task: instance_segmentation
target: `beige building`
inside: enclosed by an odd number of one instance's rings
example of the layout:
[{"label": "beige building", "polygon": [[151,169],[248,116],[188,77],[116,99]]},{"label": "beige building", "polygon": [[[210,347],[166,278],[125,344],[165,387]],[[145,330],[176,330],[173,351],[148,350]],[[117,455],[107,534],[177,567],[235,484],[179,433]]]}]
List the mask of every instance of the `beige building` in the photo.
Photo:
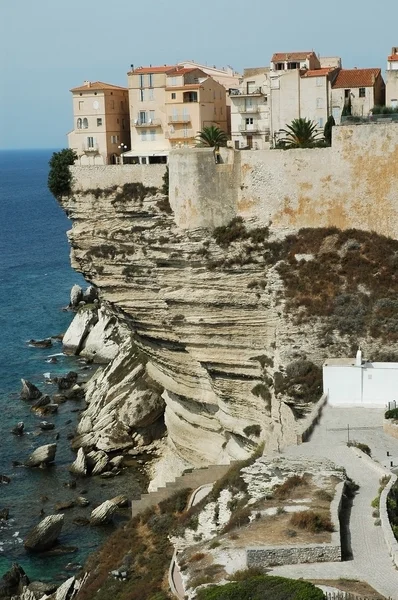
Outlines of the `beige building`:
[{"label": "beige building", "polygon": [[367,117],[374,106],[381,106],[385,104],[385,85],[380,68],[370,68],[366,69],[341,69],[332,85],[332,113],[337,124],[341,123],[341,117],[344,106],[351,106],[351,112],[352,116],[363,117]]},{"label": "beige building", "polygon": [[115,164],[119,162],[121,154],[130,148],[130,137],[128,99],[128,89],[101,82],[94,82],[86,81],[83,85],[72,89],[73,101],[73,109],[74,129],[68,133],[68,146],[78,154],[78,163],[82,165],[98,165]]},{"label": "beige building", "polygon": [[128,72],[131,133],[131,151],[124,156],[126,161],[148,163],[166,162],[169,151],[174,147],[189,147],[195,145],[198,132],[205,126],[216,125],[227,132],[226,89],[200,69],[166,65],[162,67],[141,67]]},{"label": "beige building", "polygon": [[306,118],[316,123],[319,133],[321,133],[331,112],[331,91],[333,82],[339,71],[340,59],[336,57],[323,58],[319,59],[313,51],[307,52],[275,53],[271,59],[269,95],[270,124],[271,140],[275,144],[285,135],[283,131],[295,118]]},{"label": "beige building", "polygon": [[386,105],[391,107],[398,108],[398,47],[393,47],[391,53],[388,57],[386,76]]},{"label": "beige building", "polygon": [[234,89],[230,91],[231,114],[231,137],[233,145],[236,149],[262,149],[269,147],[270,127],[270,118],[269,95],[270,88],[269,67],[261,67],[257,68],[248,68],[244,70],[243,79],[238,89]]}]

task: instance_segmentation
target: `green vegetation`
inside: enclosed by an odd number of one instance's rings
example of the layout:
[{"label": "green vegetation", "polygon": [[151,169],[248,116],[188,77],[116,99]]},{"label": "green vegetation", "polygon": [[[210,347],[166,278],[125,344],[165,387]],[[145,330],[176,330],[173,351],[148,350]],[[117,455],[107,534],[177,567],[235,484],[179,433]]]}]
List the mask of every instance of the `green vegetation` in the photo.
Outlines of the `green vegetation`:
[{"label": "green vegetation", "polygon": [[386,106],[374,106],[372,110],[372,114],[375,115],[382,115],[397,114],[398,112],[398,107]]},{"label": "green vegetation", "polygon": [[133,182],[131,183],[126,183],[122,186],[122,190],[117,193],[112,203],[125,202],[131,200],[136,200],[142,202],[147,196],[154,195],[158,192],[158,188],[151,186],[145,186],[140,182]]},{"label": "green vegetation", "polygon": [[292,401],[291,407],[298,418],[303,415],[300,404],[316,403],[322,395],[322,369],[307,359],[303,358],[292,362],[288,364],[284,374],[278,370],[274,375],[275,394],[280,394]]},{"label": "green vegetation", "polygon": [[197,596],[198,600],[323,600],[324,596],[322,591],[309,582],[299,581],[284,578],[264,575],[257,575],[226,584],[222,586],[213,586],[198,590]]},{"label": "green vegetation", "polygon": [[261,426],[256,424],[248,426],[246,426],[243,431],[244,431],[245,435],[250,436],[252,435],[256,437],[259,437],[261,433]]},{"label": "green vegetation", "polygon": [[216,151],[219,147],[226,146],[228,137],[226,133],[217,126],[211,125],[203,128],[196,136],[197,142],[199,146],[213,147]]},{"label": "green vegetation", "polygon": [[161,188],[160,190],[167,198],[169,195],[169,167],[167,166],[164,174],[162,178],[163,183]]},{"label": "green vegetation", "polygon": [[398,542],[398,479],[392,486],[388,495],[387,500],[387,511],[392,530],[395,537]]},{"label": "green vegetation", "polygon": [[276,487],[273,494],[275,498],[281,499],[285,499],[290,496],[293,490],[300,487],[307,485],[306,480],[304,476],[293,475],[287,479],[283,483]]},{"label": "green vegetation", "polygon": [[328,532],[333,532],[334,528],[332,523],[329,517],[311,510],[301,512],[293,513],[290,519],[291,526],[295,527],[309,531],[313,533]]},{"label": "green vegetation", "polygon": [[297,118],[292,121],[290,125],[287,125],[287,128],[282,130],[285,136],[279,143],[280,146],[287,149],[298,148],[313,148],[319,140],[319,135],[316,131],[318,125],[314,122],[305,118]]},{"label": "green vegetation", "polygon": [[398,420],[398,408],[394,408],[396,409],[392,409],[385,412],[385,419],[387,419]]},{"label": "green vegetation", "polygon": [[332,130],[336,123],[334,117],[330,115],[327,120],[324,129],[324,139],[328,146],[331,146],[332,142]]},{"label": "green vegetation", "polygon": [[380,504],[380,500],[381,494],[383,490],[386,486],[390,479],[390,476],[384,476],[379,480],[380,486],[378,490],[378,495],[372,500],[371,505],[374,509],[379,509]]},{"label": "green vegetation", "polygon": [[[168,597],[167,573],[173,553],[173,547],[168,538],[169,533],[176,524],[185,506],[191,490],[185,489],[178,492],[170,498],[162,502],[156,507],[151,508],[129,521],[110,536],[98,552],[90,557],[85,566],[85,571],[90,573],[87,582],[79,593],[79,600],[110,600],[158,600],[166,600]],[[127,571],[127,580],[123,581],[113,578],[109,572],[117,569]]]},{"label": "green vegetation", "polygon": [[58,152],[54,152],[49,162],[50,169],[48,177],[48,187],[50,191],[55,197],[56,199],[60,199],[63,196],[69,196],[71,193],[72,175],[69,168],[75,161],[78,157],[74,150],[68,149],[64,149]]},{"label": "green vegetation", "polygon": [[356,441],[355,442],[354,440],[347,443],[347,446],[351,447],[355,447],[357,448],[366,454],[370,457],[371,457],[371,451],[370,447],[366,444]]}]

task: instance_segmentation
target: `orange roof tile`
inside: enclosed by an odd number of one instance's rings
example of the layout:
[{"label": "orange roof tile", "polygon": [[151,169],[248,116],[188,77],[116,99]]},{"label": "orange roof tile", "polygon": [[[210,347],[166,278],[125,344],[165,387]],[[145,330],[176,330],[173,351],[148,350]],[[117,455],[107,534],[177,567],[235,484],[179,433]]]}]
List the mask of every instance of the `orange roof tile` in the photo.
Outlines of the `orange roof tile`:
[{"label": "orange roof tile", "polygon": [[167,73],[170,71],[175,71],[177,67],[175,66],[177,65],[165,65],[161,66],[157,66],[141,67],[135,69],[129,72],[129,74],[150,74],[163,73]]},{"label": "orange roof tile", "polygon": [[311,77],[318,77],[327,76],[331,71],[335,70],[335,67],[324,67],[326,68],[321,68],[317,69],[309,70],[302,72],[301,77],[306,77],[304,78]]},{"label": "orange roof tile", "polygon": [[398,61],[398,54],[393,54],[388,57],[388,61]]},{"label": "orange roof tile", "polygon": [[198,70],[202,70],[201,69],[194,67],[196,68],[191,68],[177,67],[176,69],[166,74],[169,76],[185,74]]},{"label": "orange roof tile", "polygon": [[312,55],[314,55],[314,51],[304,51],[302,52],[294,52],[278,53],[274,53],[271,60],[272,62],[293,61],[298,60],[298,61],[302,60],[306,60],[308,58]]},{"label": "orange roof tile", "polygon": [[183,85],[169,86],[165,88],[166,90],[167,91],[191,89],[198,89],[202,87],[202,84],[187,84]]},{"label": "orange roof tile", "polygon": [[88,82],[88,84],[84,84],[81,86],[70,89],[71,92],[92,91],[92,90],[97,91],[114,90],[119,90],[128,91],[127,88],[106,83],[98,81],[94,82]]},{"label": "orange roof tile", "polygon": [[375,81],[381,73],[381,68],[368,68],[366,69],[341,69],[333,85],[333,88],[343,88],[366,87],[373,87]]}]

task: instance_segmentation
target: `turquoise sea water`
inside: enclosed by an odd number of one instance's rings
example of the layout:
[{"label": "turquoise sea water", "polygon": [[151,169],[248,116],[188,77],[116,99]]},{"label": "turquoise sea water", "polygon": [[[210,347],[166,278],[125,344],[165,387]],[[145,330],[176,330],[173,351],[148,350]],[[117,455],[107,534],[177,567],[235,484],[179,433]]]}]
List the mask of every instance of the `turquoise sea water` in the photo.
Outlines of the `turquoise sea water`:
[{"label": "turquoise sea water", "polygon": [[[8,522],[0,521],[0,576],[8,569],[13,561],[19,561],[31,578],[60,579],[67,577],[65,566],[69,563],[81,563],[89,552],[108,534],[110,529],[80,528],[72,523],[73,517],[90,515],[88,509],[73,509],[65,514],[65,524],[60,540],[61,545],[78,546],[78,552],[56,557],[29,556],[24,550],[22,541],[28,530],[41,520],[40,510],[52,515],[56,501],[72,500],[84,489],[93,506],[117,493],[123,492],[136,497],[140,491],[134,476],[125,475],[115,480],[81,480],[74,491],[64,486],[71,479],[67,467],[74,459],[67,437],[75,428],[79,405],[67,403],[60,406],[58,415],[46,419],[55,423],[56,430],[42,433],[37,424],[44,419],[31,412],[28,404],[19,399],[21,377],[30,380],[47,393],[56,391],[45,382],[44,373],[57,374],[83,368],[74,357],[59,356],[56,366],[45,362],[50,355],[63,352],[59,342],[53,348],[44,350],[29,347],[26,342],[32,338],[39,339],[64,332],[74,315],[61,309],[68,304],[70,290],[73,284],[86,285],[82,277],[71,269],[66,234],[71,224],[47,189],[48,161],[52,154],[51,150],[34,151],[0,151],[0,445],[0,473],[11,477],[10,485],[0,484],[0,509],[6,507],[11,511]],[[12,466],[12,461],[24,461],[36,447],[54,441],[55,431],[59,436],[55,467],[45,470],[32,470]],[[20,420],[25,422],[26,434],[20,438],[11,434],[10,429]],[[40,499],[43,494],[49,498],[45,503]]]}]

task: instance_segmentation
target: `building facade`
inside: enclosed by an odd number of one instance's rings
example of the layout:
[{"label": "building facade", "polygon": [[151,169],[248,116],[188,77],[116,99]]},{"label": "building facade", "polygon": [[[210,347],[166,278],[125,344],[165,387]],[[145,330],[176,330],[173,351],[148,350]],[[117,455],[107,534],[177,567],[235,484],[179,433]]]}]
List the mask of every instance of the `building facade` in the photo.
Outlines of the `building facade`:
[{"label": "building facade", "polygon": [[374,106],[381,106],[385,104],[385,85],[380,68],[370,68],[368,69],[341,69],[332,85],[332,113],[337,125],[341,122],[341,117],[345,106],[352,116],[363,117],[368,117]]},{"label": "building facade", "polygon": [[130,162],[151,163],[166,162],[170,149],[176,147],[193,147],[196,143],[196,135],[206,126],[215,125],[227,132],[226,89],[200,69],[168,65],[161,67],[141,67],[128,72],[131,137],[131,151],[124,154],[124,160]]},{"label": "building facade", "polygon": [[256,68],[245,69],[242,81],[239,88],[231,90],[229,96],[231,107],[231,135],[232,143],[235,149],[263,149],[269,146],[270,132],[269,81],[269,67],[260,67]]},{"label": "building facade", "polygon": [[101,82],[94,82],[86,81],[83,85],[72,89],[73,101],[73,111],[74,129],[68,133],[68,146],[75,151],[78,156],[78,163],[82,165],[97,165],[118,164],[122,153],[130,148],[130,137],[128,99],[128,89]]},{"label": "building facade", "polygon": [[387,65],[386,78],[386,105],[394,108],[398,108],[398,47],[392,47],[391,53],[388,57]]}]

